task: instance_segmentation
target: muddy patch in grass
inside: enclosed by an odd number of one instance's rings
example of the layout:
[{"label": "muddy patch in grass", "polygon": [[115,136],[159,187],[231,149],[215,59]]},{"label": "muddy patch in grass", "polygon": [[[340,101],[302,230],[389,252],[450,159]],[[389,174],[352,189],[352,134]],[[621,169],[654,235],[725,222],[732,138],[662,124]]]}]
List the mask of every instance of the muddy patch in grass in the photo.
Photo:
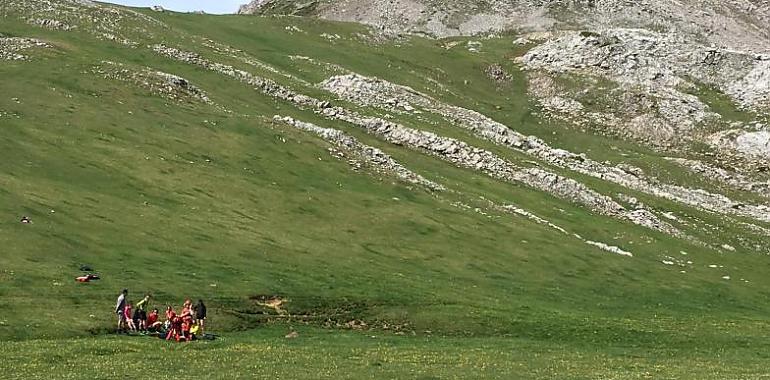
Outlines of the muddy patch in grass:
[{"label": "muddy patch in grass", "polygon": [[252,301],[257,305],[266,308],[274,310],[278,315],[286,315],[289,313],[281,307],[289,301],[281,296],[275,295],[255,295],[248,298]]},{"label": "muddy patch in grass", "polygon": [[352,330],[373,330],[390,331],[400,334],[412,332],[410,325],[407,321],[401,320],[397,321],[387,320],[375,317],[372,311],[376,308],[380,308],[384,305],[365,302],[357,302],[344,299],[323,299],[314,297],[295,299],[289,299],[283,296],[262,294],[248,297],[248,304],[243,306],[238,310],[233,310],[233,315],[237,316],[244,325],[256,326],[267,323],[284,323],[314,325],[328,328]]}]

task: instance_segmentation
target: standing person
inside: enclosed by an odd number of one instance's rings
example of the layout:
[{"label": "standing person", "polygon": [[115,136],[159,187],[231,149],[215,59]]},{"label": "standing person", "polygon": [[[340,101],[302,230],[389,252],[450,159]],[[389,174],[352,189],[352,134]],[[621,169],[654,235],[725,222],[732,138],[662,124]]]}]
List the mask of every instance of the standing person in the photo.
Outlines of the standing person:
[{"label": "standing person", "polygon": [[130,301],[126,301],[126,305],[124,310],[124,314],[127,325],[129,330],[134,331],[136,331],[136,326],[132,317],[132,304]]},{"label": "standing person", "polygon": [[117,316],[118,320],[118,328],[117,330],[119,334],[126,326],[125,310],[126,302],[126,298],[128,293],[128,289],[123,289],[118,298],[116,303],[115,312]]},{"label": "standing person", "polygon": [[191,314],[192,312],[192,302],[190,299],[186,299],[184,302],[182,309],[182,314],[189,313]]},{"label": "standing person", "polygon": [[146,311],[149,307],[149,301],[151,296],[148,292],[143,299],[135,304],[136,309],[135,314],[137,315],[138,325],[138,329],[143,331],[147,329],[147,313]]},{"label": "standing person", "polygon": [[193,320],[193,316],[192,303],[190,299],[186,299],[183,306],[182,311],[179,317],[181,321],[180,325],[182,336],[186,341],[190,342],[190,331]]},{"label": "standing person", "polygon": [[206,306],[200,298],[195,307],[195,317],[198,328],[199,333],[202,337],[205,333],[205,322],[207,314]]}]

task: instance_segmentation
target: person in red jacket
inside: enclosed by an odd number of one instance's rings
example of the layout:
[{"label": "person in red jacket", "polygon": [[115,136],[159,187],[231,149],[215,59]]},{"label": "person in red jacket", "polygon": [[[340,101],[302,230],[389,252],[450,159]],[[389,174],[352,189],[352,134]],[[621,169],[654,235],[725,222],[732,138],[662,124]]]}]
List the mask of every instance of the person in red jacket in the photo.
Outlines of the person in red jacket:
[{"label": "person in red jacket", "polygon": [[191,339],[190,329],[191,329],[193,322],[193,316],[192,303],[190,299],[187,299],[184,303],[181,315],[180,314],[181,324],[181,328],[182,336],[188,343]]},{"label": "person in red jacket", "polygon": [[166,321],[165,323],[167,327],[168,331],[166,336],[166,340],[170,340],[174,337],[178,342],[179,336],[179,329],[178,327],[179,319],[174,311],[170,305],[166,308]]},{"label": "person in red jacket", "polygon": [[181,337],[182,319],[175,315],[171,321],[171,326],[166,337],[166,341],[167,340],[175,339],[178,343]]},{"label": "person in red jacket", "polygon": [[181,325],[181,329],[182,337],[185,341],[189,342],[193,339],[192,338],[190,331],[192,326],[192,318],[190,317],[187,317],[183,318],[179,318],[182,320]]},{"label": "person in red jacket", "polygon": [[169,321],[174,317],[176,316],[176,314],[171,306],[169,305],[166,310],[165,315],[166,313],[166,320]]},{"label": "person in red jacket", "polygon": [[148,331],[158,331],[162,323],[158,320],[159,318],[159,312],[157,308],[156,308],[151,311],[152,312],[148,315],[146,323],[146,327]]}]

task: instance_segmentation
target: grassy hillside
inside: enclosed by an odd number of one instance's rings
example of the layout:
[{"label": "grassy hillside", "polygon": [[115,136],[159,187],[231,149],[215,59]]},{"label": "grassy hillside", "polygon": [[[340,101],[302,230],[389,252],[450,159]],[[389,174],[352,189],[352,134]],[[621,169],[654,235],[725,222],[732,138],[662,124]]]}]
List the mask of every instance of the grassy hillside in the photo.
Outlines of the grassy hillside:
[{"label": "grassy hillside", "polygon": [[[133,47],[98,37],[87,25],[70,31],[50,30],[27,24],[12,3],[5,1],[0,36],[34,37],[51,45],[24,50],[26,61],[0,61],[0,246],[0,343],[12,378],[49,377],[51,368],[60,378],[110,378],[138,372],[163,378],[171,376],[164,365],[145,367],[161,356],[173,372],[187,366],[218,378],[275,376],[289,378],[757,378],[766,372],[762,364],[767,350],[767,255],[741,247],[768,243],[729,219],[638,193],[602,181],[573,175],[608,195],[623,192],[696,221],[682,226],[695,240],[684,240],[598,214],[576,204],[526,186],[498,181],[472,170],[453,167],[438,158],[383,141],[357,128],[268,96],[232,78],[153,53],[152,44],[176,46],[291,87],[306,94],[347,104],[313,86],[339,70],[328,64],[410,86],[449,103],[471,108],[562,148],[595,155],[597,159],[648,165],[672,182],[687,184],[681,170],[648,150],[620,140],[586,134],[540,118],[526,96],[525,80],[510,59],[520,53],[508,37],[485,40],[481,54],[448,43],[418,38],[375,42],[360,26],[291,18],[146,13],[163,24],[140,23],[144,31],[131,30],[131,17],[119,25],[123,37],[138,43]],[[131,290],[130,299],[152,291],[154,305],[179,304],[187,297],[202,298],[209,304],[212,330],[222,335],[218,341],[185,346],[112,335],[114,299],[124,286]],[[271,119],[275,113],[339,129],[391,155],[408,168],[451,189],[435,193],[365,167],[359,171],[328,153],[329,143]],[[162,71],[183,77],[209,95],[210,104],[188,96],[170,100],[141,80],[120,80],[106,74],[117,68],[129,73]],[[394,115],[404,124],[458,138],[524,165],[533,159],[479,138],[430,116]],[[491,208],[488,202],[516,204],[572,233],[634,252],[632,257],[613,255],[532,220]],[[500,86],[485,76],[484,67],[500,62],[514,74],[511,82]],[[255,297],[282,296],[287,316],[257,305]],[[102,280],[84,285],[73,282],[85,263],[102,275]],[[298,327],[300,338],[285,341],[283,334]],[[735,253],[715,248],[728,243],[742,248]],[[377,115],[379,110],[363,107],[361,113]],[[22,215],[31,218],[32,224],[18,223]],[[670,256],[683,266],[664,264]],[[734,197],[754,198],[735,190]]]}]

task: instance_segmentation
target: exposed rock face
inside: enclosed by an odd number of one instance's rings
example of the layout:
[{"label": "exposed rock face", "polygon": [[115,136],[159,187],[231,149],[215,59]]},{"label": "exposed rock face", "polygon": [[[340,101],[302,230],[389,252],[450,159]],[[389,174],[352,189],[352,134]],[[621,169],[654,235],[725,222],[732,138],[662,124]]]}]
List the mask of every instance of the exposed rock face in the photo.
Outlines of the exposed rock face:
[{"label": "exposed rock face", "polygon": [[242,5],[239,7],[238,14],[254,14],[259,12],[263,7],[271,2],[271,0],[254,0],[247,4]]},{"label": "exposed rock face", "polygon": [[743,133],[736,138],[735,142],[737,146],[736,149],[746,154],[752,155],[763,156],[770,159],[770,131],[761,131],[757,132],[749,132]]},{"label": "exposed rock face", "polygon": [[[585,29],[594,30],[623,27],[653,29],[680,34],[690,40],[720,47],[768,51],[770,35],[766,28],[770,21],[770,3],[747,0],[687,0],[680,2],[661,0],[630,1],[626,0],[579,0],[557,1],[525,0],[494,0],[482,2],[454,0],[441,1],[421,0],[271,0],[282,5],[275,10],[291,14],[297,9],[306,9],[312,4],[313,14],[323,18],[364,23],[390,34],[409,32],[427,34],[439,37],[491,33],[511,29],[526,32]],[[266,11],[259,6],[251,8],[258,12]]]},{"label": "exposed rock face", "polygon": [[499,206],[492,204],[493,209],[501,210],[510,213],[522,216],[536,223],[547,226],[565,235],[569,235],[589,245],[591,245],[605,251],[628,257],[633,257],[633,254],[618,247],[599,242],[588,240],[577,234],[571,234],[563,228],[547,220],[517,206],[508,204],[509,205]]},{"label": "exposed rock face", "polygon": [[718,149],[730,149],[741,153],[745,155],[755,157],[761,159],[770,160],[770,131],[756,131],[734,130],[729,130],[714,134],[710,138],[710,143]]},{"label": "exposed rock face", "polygon": [[[639,192],[721,214],[770,221],[770,209],[765,205],[741,203],[719,194],[662,183],[633,166],[597,162],[585,156],[554,147],[533,136],[526,136],[474,110],[448,104],[404,86],[354,74],[331,77],[319,86],[359,106],[376,107],[388,112],[384,118],[368,117],[352,109],[335,106],[329,101],[304,95],[300,89],[314,85],[261,61],[236,48],[201,37],[191,37],[203,55],[158,44],[159,38],[137,37],[143,21],[163,24],[147,15],[107,5],[84,5],[72,0],[57,1],[33,0],[16,4],[26,10],[43,5],[36,19],[20,18],[43,27],[62,30],[73,28],[131,46],[141,46],[128,38],[142,41],[158,54],[233,78],[267,95],[334,120],[347,122],[386,142],[411,148],[472,172],[533,189],[579,205],[594,212],[674,236],[689,238],[679,228],[690,227],[684,217],[599,192],[580,179],[589,176]],[[648,32],[636,29],[609,29],[602,32],[561,32],[529,34],[522,42],[542,41],[520,61],[530,71],[533,88],[544,107],[560,114],[583,115],[591,122],[606,120],[644,135],[655,125],[662,141],[698,132],[701,125],[719,118],[695,96],[688,93],[696,82],[716,85],[744,107],[761,107],[768,94],[767,56],[696,44],[673,33]],[[358,168],[366,167],[436,192],[446,188],[408,169],[381,150],[366,145],[341,131],[282,117],[276,120],[320,137],[333,144],[332,154]],[[147,68],[125,67],[104,62],[97,73],[134,83],[166,98],[212,104],[206,93],[181,77]],[[451,126],[465,129],[468,133],[530,156],[532,160],[514,160],[463,141],[392,122],[392,113],[412,114],[431,113],[439,116]],[[609,94],[632,111],[627,114],[595,111],[590,103],[560,90],[557,76],[563,74],[592,79],[598,93],[607,85]],[[719,145],[757,157],[765,157],[770,139],[766,129],[747,130],[738,125],[734,132],[712,135]],[[511,20],[500,14],[482,14],[469,17],[455,28],[461,34],[490,27],[504,29]],[[481,38],[452,45],[478,54],[481,59],[496,46]],[[513,76],[496,63],[486,67],[486,76],[499,83],[510,82]],[[727,173],[724,181],[751,191],[766,189],[762,183],[729,180]],[[576,236],[586,243],[623,256],[631,252],[603,243],[598,243]],[[251,2],[252,9],[273,9],[281,0]],[[328,73],[350,73],[344,68],[293,56],[326,67]],[[456,31],[434,17],[430,27],[450,34]],[[240,68],[262,70],[289,86],[253,74]],[[373,4],[387,10],[410,2],[405,0]],[[400,17],[408,23],[414,13],[383,15],[387,22]],[[746,223],[746,229],[768,232],[765,228]],[[234,66],[217,62],[216,56],[225,56]],[[325,33],[320,36],[336,41],[346,38]],[[289,33],[307,33],[296,27],[285,27]],[[519,209],[506,208],[507,212],[527,215]],[[413,0],[422,10],[432,7]]]},{"label": "exposed rock face", "polygon": [[[727,157],[736,154],[760,160],[766,157],[762,131],[753,131],[741,125],[728,127],[726,120],[694,94],[700,88],[714,89],[729,96],[739,108],[770,115],[770,29],[770,3],[747,0],[687,0],[679,2],[664,0],[578,0],[562,1],[500,0],[481,2],[452,0],[439,2],[424,0],[321,0],[311,1],[273,0],[267,6],[260,0],[258,12],[293,12],[298,9],[312,9],[312,14],[328,19],[363,22],[386,34],[414,33],[443,36],[489,33],[512,29],[524,34],[517,43],[540,43],[519,61],[529,70],[530,92],[540,103],[546,116],[565,120],[578,128],[644,143],[657,150],[674,151],[696,144],[710,143]],[[493,65],[487,69],[488,76],[499,83],[506,80],[506,74]],[[394,97],[398,112],[413,112],[413,105]],[[729,133],[710,136],[715,130],[736,129]],[[480,47],[468,45],[470,51],[479,51]],[[577,78],[577,83],[562,83]]]},{"label": "exposed rock face", "polygon": [[705,107],[693,96],[682,93],[677,89],[692,87],[692,79],[711,85],[730,95],[744,107],[764,106],[770,94],[770,56],[704,46],[694,43],[674,34],[665,34],[637,29],[609,29],[599,33],[569,32],[532,49],[520,61],[529,69],[541,69],[553,73],[572,72],[606,77],[626,87],[635,86],[644,88],[648,94],[666,93],[682,105],[689,117],[678,116],[672,120],[678,122],[686,121],[699,122],[705,118]]},{"label": "exposed rock face", "polygon": [[291,102],[301,107],[316,109],[324,109],[330,107],[330,102],[313,98],[299,93],[287,87],[279,85],[275,81],[257,76],[243,70],[237,69],[232,66],[211,61],[202,57],[196,53],[185,51],[159,44],[150,47],[157,53],[182,62],[202,67],[207,69],[230,77],[254,87],[257,90],[276,98]]},{"label": "exposed rock face", "polygon": [[757,114],[760,120],[770,115],[770,55],[700,45],[675,34],[666,34],[635,29],[609,29],[599,33],[585,32],[564,32],[533,48],[518,60],[528,70],[529,92],[541,105],[546,116],[564,120],[581,129],[589,128],[599,133],[635,140],[660,149],[673,152],[684,149],[695,143],[712,145],[722,158],[741,156],[750,167],[769,158],[767,127],[758,123],[733,122],[723,118],[692,93],[705,87],[729,96],[737,108]]},{"label": "exposed rock face", "polygon": [[[508,12],[502,13],[499,2],[491,5],[485,10],[474,9],[474,5],[457,0],[446,1],[436,4],[422,0],[379,0],[369,1],[353,0],[331,1],[301,1],[274,0],[262,1],[258,0],[242,7],[242,13],[258,13],[272,12],[274,8],[280,12],[289,14],[306,13],[309,8],[314,14],[327,19],[341,21],[352,21],[367,24],[386,34],[397,34],[407,32],[425,34],[441,37],[456,35],[466,35],[504,30],[513,24],[512,19],[525,23],[533,14],[516,14],[511,6],[504,6]],[[265,7],[265,3],[275,3],[281,6]],[[533,13],[539,15],[543,12],[537,11]]]},{"label": "exposed rock face", "polygon": [[739,104],[750,107],[753,106],[760,106],[770,110],[770,55],[764,54],[755,57],[751,71],[744,75],[740,80],[734,81],[726,86],[725,91],[738,101]]},{"label": "exposed rock face", "polygon": [[33,25],[37,25],[49,29],[67,31],[73,29],[75,28],[63,22],[57,20],[49,19],[29,19],[28,22]]}]

